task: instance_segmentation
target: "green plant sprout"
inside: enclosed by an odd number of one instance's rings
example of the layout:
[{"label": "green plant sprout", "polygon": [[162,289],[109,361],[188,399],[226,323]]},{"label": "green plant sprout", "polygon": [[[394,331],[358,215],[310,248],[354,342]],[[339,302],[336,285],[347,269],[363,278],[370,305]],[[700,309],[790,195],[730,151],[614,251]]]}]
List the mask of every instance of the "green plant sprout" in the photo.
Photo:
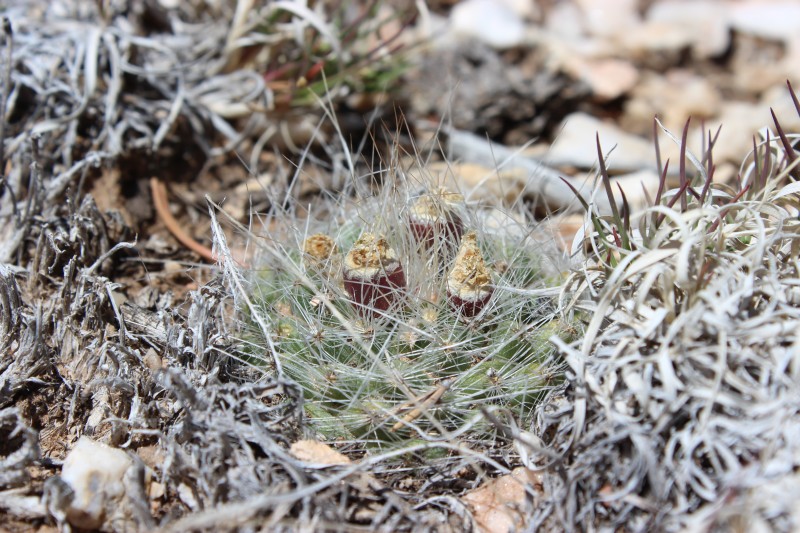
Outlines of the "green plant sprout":
[{"label": "green plant sprout", "polygon": [[382,195],[357,202],[354,208],[335,203],[326,207],[324,216],[310,217],[301,228],[292,213],[280,212],[269,219],[270,239],[261,246],[251,277],[253,304],[251,319],[266,326],[257,329],[270,337],[268,344],[253,338],[253,346],[274,346],[274,354],[261,358],[263,366],[277,358],[282,374],[302,387],[308,423],[315,438],[375,449],[416,440],[451,442],[456,437],[476,442],[493,439],[495,429],[481,411],[501,410],[520,424],[530,423],[532,410],[548,390],[561,381],[562,365],[548,339],[555,335],[568,339],[578,332],[556,312],[552,298],[559,290],[546,288],[549,281],[543,244],[532,239],[527,219],[508,216],[503,227],[487,225],[485,210],[466,204],[460,195],[435,186],[416,193],[405,183],[384,187]]}]

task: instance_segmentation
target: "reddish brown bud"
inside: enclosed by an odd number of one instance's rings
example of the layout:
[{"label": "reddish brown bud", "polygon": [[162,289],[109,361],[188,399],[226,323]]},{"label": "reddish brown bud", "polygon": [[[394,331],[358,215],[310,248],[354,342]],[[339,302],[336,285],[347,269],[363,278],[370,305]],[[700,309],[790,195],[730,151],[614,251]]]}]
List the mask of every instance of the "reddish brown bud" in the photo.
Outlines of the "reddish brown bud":
[{"label": "reddish brown bud", "polygon": [[456,193],[452,193],[442,188],[420,197],[409,209],[408,222],[412,233],[418,241],[430,247],[434,244],[437,238],[455,246],[463,233],[463,224],[456,210],[456,205],[463,201],[463,197]]},{"label": "reddish brown bud", "polygon": [[398,290],[404,288],[406,283],[403,267],[393,250],[382,236],[377,237],[369,233],[364,233],[356,242],[345,258],[343,270],[344,287],[359,310],[367,314],[375,314],[375,310],[386,311],[397,298]]},{"label": "reddish brown bud", "polygon": [[477,238],[473,231],[464,236],[447,280],[447,293],[449,302],[454,309],[461,312],[464,316],[471,317],[477,315],[490,300],[493,290],[491,283],[491,277],[477,244]]}]

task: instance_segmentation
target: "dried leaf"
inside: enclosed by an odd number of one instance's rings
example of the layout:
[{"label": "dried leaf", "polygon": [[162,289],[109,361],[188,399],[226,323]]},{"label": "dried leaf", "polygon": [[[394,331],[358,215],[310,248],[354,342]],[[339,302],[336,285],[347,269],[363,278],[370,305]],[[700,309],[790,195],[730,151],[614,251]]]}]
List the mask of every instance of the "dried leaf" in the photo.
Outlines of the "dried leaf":
[{"label": "dried leaf", "polygon": [[526,488],[533,488],[539,485],[538,474],[524,467],[518,467],[508,474],[492,480],[463,496],[462,501],[467,504],[473,514],[475,520],[482,530],[488,533],[503,533],[524,529]]},{"label": "dried leaf", "polygon": [[291,445],[290,452],[294,457],[303,462],[315,464],[332,465],[348,464],[352,462],[348,457],[335,450],[325,443],[313,440],[300,440]]}]

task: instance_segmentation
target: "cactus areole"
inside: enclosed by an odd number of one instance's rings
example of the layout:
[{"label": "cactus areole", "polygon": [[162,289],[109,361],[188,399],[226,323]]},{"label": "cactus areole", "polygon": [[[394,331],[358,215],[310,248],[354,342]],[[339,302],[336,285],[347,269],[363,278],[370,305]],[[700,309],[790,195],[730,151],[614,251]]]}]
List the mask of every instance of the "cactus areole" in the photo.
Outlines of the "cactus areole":
[{"label": "cactus areole", "polygon": [[459,250],[447,280],[447,289],[448,299],[452,307],[463,315],[468,317],[477,316],[489,301],[492,295],[491,277],[477,244],[476,233],[470,232],[463,237]]},{"label": "cactus areole", "polygon": [[365,314],[375,314],[375,311],[386,311],[397,300],[400,290],[406,287],[405,275],[402,265],[394,251],[388,244],[383,236],[377,236],[365,232],[355,243],[345,258],[343,269],[343,285],[359,311]]}]

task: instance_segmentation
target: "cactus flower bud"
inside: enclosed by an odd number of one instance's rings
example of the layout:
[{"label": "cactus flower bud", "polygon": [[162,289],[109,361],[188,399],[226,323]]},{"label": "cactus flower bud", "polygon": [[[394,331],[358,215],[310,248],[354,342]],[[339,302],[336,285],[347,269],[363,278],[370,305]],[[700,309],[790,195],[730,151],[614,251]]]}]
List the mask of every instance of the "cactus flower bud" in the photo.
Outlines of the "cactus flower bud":
[{"label": "cactus flower bud", "polygon": [[452,269],[447,277],[447,296],[452,307],[463,315],[469,317],[477,315],[490,300],[493,290],[491,283],[491,277],[477,244],[477,238],[475,232],[470,232],[463,237]]},{"label": "cactus flower bud", "polygon": [[402,265],[393,249],[389,246],[384,237],[368,233],[364,233],[356,242],[345,258],[343,269],[343,279],[345,288],[358,309],[367,314],[375,314],[375,311],[386,311],[396,299],[398,291],[406,286],[405,274]]},{"label": "cactus flower bud", "polygon": [[463,233],[463,223],[456,210],[456,204],[464,200],[460,194],[448,192],[445,188],[441,188],[429,194],[422,196],[411,206],[408,216],[408,222],[412,233],[418,241],[430,247],[435,243],[437,237],[455,246]]}]

